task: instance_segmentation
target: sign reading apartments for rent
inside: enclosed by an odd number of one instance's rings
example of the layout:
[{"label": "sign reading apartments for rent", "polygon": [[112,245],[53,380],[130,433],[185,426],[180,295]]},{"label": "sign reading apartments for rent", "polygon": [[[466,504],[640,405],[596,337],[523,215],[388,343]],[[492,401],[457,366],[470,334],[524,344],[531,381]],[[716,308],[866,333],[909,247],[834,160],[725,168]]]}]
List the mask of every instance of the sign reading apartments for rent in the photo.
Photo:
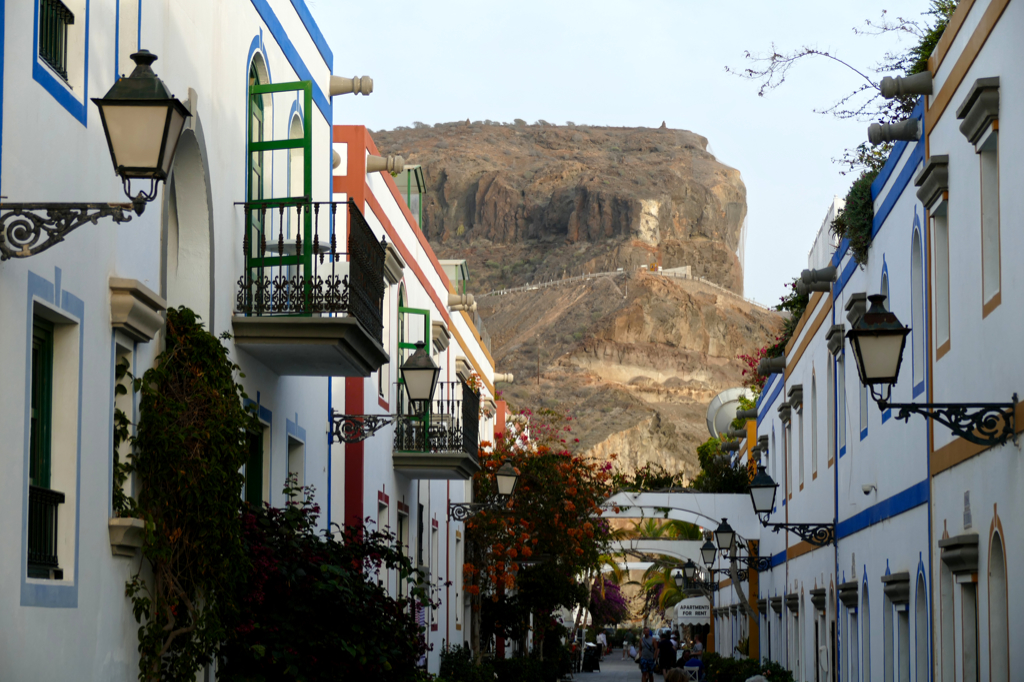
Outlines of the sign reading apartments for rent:
[{"label": "sign reading apartments for rent", "polygon": [[696,597],[683,600],[676,605],[676,619],[678,623],[683,624],[705,625],[710,623],[710,605],[709,600],[705,597]]}]

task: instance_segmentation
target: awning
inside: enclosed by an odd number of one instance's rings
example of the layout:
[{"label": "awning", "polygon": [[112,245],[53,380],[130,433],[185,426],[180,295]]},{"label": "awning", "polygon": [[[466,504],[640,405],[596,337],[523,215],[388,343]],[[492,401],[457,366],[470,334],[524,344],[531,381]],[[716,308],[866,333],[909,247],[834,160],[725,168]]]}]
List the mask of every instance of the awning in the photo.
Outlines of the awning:
[{"label": "awning", "polygon": [[708,625],[710,622],[710,603],[707,597],[695,597],[686,599],[678,603],[675,608],[675,620],[678,625]]}]

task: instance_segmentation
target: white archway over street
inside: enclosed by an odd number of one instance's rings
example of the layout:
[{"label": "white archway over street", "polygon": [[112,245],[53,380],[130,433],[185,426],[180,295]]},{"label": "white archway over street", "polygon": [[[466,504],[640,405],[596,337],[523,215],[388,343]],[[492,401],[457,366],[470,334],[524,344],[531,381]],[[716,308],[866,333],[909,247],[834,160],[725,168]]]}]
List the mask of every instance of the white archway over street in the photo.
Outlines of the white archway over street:
[{"label": "white archway over street", "polygon": [[607,499],[602,506],[602,518],[646,518],[669,519],[685,521],[713,531],[724,517],[738,534],[745,539],[756,539],[760,537],[761,526],[753,510],[750,496],[745,494],[696,493],[690,492],[648,493],[620,492]]}]

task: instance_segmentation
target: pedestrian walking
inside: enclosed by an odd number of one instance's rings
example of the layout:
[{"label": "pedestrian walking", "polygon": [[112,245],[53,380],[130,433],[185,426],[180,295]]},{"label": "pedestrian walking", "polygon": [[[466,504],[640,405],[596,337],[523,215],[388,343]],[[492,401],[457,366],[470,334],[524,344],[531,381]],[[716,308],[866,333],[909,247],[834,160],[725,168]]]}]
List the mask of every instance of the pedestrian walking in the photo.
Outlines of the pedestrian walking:
[{"label": "pedestrian walking", "polygon": [[640,669],[642,675],[641,682],[654,682],[654,670],[656,663],[655,643],[651,633],[650,628],[644,627],[640,642],[640,659],[639,663]]},{"label": "pedestrian walking", "polygon": [[635,657],[635,648],[631,646],[630,640],[628,636],[623,639],[622,657],[621,657],[624,661],[628,652],[631,659]]},{"label": "pedestrian walking", "polygon": [[603,630],[597,634],[596,638],[596,642],[600,648],[600,660],[603,661],[604,660],[604,656],[607,650],[607,636]]}]

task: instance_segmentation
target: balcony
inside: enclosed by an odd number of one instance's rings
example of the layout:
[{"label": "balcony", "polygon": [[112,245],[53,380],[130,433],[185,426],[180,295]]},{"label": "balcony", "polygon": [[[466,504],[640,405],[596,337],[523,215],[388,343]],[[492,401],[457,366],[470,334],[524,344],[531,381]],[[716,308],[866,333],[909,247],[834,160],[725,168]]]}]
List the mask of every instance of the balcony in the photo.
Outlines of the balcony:
[{"label": "balcony", "polygon": [[[305,198],[268,200],[246,204],[246,233],[243,243],[246,272],[239,278],[233,327],[235,344],[281,376],[338,376],[367,377],[390,359],[382,346],[385,244],[377,241],[358,208],[346,202],[311,202]],[[336,214],[339,206],[348,208],[348,251],[337,250],[337,238],[329,226],[343,223]],[[285,234],[287,224],[294,224],[295,237]]]},{"label": "balcony", "polygon": [[28,525],[28,576],[32,578],[54,579],[59,580],[63,579],[63,572],[59,567],[57,552],[58,528],[58,506],[66,501],[64,493],[35,486],[29,486]]},{"label": "balcony", "polygon": [[429,413],[423,416],[402,416],[396,422],[393,459],[395,469],[415,479],[466,480],[481,468],[478,459],[480,398],[462,381],[438,383]]}]

